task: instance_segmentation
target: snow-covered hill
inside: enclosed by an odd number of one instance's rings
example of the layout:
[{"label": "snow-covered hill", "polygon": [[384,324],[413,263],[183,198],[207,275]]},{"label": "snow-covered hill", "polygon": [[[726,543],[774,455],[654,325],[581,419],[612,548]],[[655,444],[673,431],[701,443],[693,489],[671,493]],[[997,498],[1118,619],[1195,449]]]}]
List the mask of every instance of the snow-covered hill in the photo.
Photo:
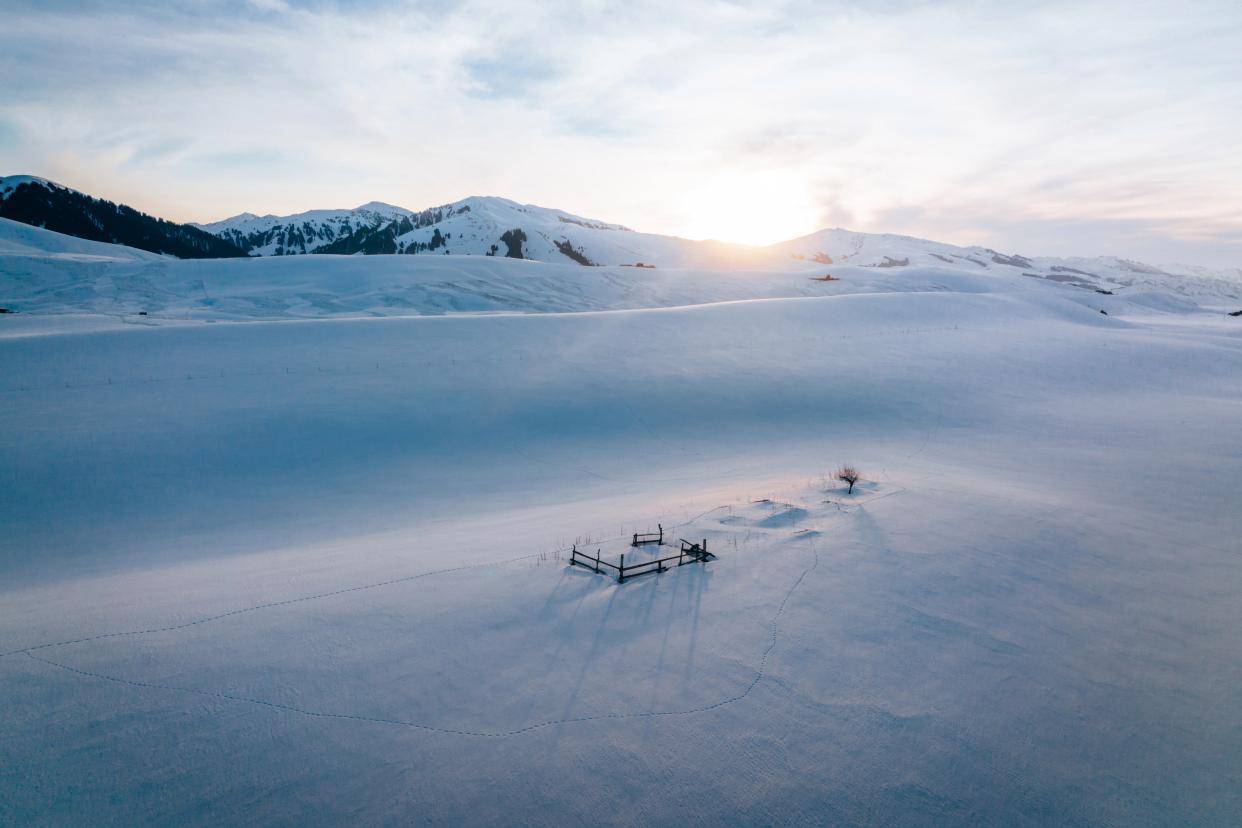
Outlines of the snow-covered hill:
[{"label": "snow-covered hill", "polygon": [[167,257],[123,245],[89,240],[6,219],[0,217],[0,281],[7,275],[10,279],[16,274],[19,261],[30,259],[73,259],[87,258],[102,261],[131,262],[153,262],[168,261]]},{"label": "snow-covered hill", "polygon": [[1098,291],[1141,288],[1164,290],[1188,296],[1237,296],[1242,289],[1242,269],[1211,270],[1207,268],[1170,265],[1158,267],[1116,257],[1070,258],[1008,254],[980,246],[963,247],[901,235],[859,233],[841,229],[826,229],[803,237],[771,246],[768,252],[824,265],[829,272],[845,265],[898,271],[913,267],[948,267],[969,272],[1021,275]]}]

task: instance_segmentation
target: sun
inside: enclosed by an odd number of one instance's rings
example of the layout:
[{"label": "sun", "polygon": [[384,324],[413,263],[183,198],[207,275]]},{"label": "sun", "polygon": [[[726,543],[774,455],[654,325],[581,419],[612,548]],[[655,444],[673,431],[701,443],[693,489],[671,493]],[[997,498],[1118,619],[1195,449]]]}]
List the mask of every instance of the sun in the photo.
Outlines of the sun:
[{"label": "sun", "polygon": [[679,235],[695,239],[709,239],[749,245],[765,245],[794,238],[820,229],[816,223],[819,210],[809,195],[805,181],[791,173],[766,171],[757,173],[725,172],[684,193],[681,202],[686,224]]}]

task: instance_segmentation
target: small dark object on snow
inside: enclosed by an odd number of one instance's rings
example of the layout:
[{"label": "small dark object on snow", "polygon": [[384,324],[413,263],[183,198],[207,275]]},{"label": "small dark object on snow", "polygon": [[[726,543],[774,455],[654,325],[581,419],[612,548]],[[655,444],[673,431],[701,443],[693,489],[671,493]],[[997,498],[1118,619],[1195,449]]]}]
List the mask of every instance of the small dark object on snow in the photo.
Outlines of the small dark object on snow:
[{"label": "small dark object on snow", "polygon": [[811,280],[816,281],[827,282],[834,281],[838,281],[839,279],[830,274],[826,274],[821,277],[811,277]]},{"label": "small dark object on snow", "polygon": [[1017,255],[1009,256],[992,251],[988,251],[993,253],[992,261],[999,264],[1015,267],[1025,268],[1033,266],[1031,261],[1023,256]]},{"label": "small dark object on snow", "polygon": [[1237,310],[1239,311],[1230,312],[1228,315],[1232,317],[1242,317],[1242,310]]},{"label": "small dark object on snow", "polygon": [[148,311],[140,311],[139,310],[138,315],[142,316],[146,316],[148,315]]},{"label": "small dark object on snow", "polygon": [[580,248],[574,248],[571,242],[567,239],[553,242],[561,253],[581,265],[586,266],[595,266],[596,263],[590,260]]},{"label": "small dark object on snow", "polygon": [[1102,289],[1097,288],[1094,292],[1105,295],[1114,295],[1114,291]]},{"label": "small dark object on snow", "polygon": [[6,314],[13,313],[15,312],[7,308],[1,307],[0,308],[0,314]]},{"label": "small dark object on snow", "polygon": [[1098,312],[1103,315],[1108,315],[1106,311],[1102,309]]},{"label": "small dark object on snow", "polygon": [[909,257],[899,259],[889,256],[885,256],[884,261],[863,266],[881,268],[895,268],[904,267],[909,265]]}]

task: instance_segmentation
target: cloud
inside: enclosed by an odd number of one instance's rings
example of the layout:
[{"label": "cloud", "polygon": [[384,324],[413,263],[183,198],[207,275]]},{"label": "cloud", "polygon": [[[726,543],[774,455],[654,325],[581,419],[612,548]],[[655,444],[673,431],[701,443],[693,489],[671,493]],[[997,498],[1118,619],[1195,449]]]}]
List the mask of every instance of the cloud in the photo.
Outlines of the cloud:
[{"label": "cloud", "polygon": [[285,212],[378,199],[420,207],[482,192],[551,204],[648,230],[765,241],[842,223],[864,230],[927,234],[962,243],[1029,238],[1082,252],[1168,249],[1181,255],[1201,244],[1203,260],[1236,264],[1233,241],[1242,226],[1242,161],[1235,142],[1242,129],[1242,10],[1235,2],[1187,0],[1172,15],[1163,3],[975,2],[585,2],[234,2],[229,5],[193,1],[156,4],[14,3],[0,38],[0,103],[10,128],[0,140],[0,166],[41,173],[178,218],[205,218],[239,212]]},{"label": "cloud", "polygon": [[535,97],[541,89],[547,88],[560,74],[554,63],[539,55],[537,44],[526,44],[525,48],[509,48],[498,54],[464,60],[462,65],[470,82],[465,90],[467,94],[484,99],[514,98],[527,99]]},{"label": "cloud", "polygon": [[251,6],[261,11],[281,13],[286,13],[291,11],[291,7],[289,3],[284,0],[248,0]]}]

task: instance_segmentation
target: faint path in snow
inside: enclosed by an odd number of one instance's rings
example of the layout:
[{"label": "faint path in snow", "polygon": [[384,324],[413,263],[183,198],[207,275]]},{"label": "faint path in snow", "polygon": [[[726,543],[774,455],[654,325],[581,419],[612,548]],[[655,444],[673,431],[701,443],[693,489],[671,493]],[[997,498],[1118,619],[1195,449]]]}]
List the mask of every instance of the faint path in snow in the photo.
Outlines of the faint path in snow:
[{"label": "faint path in snow", "polygon": [[21,654],[31,655],[34,651],[113,638],[135,636],[180,630],[218,620],[261,610],[285,606],[412,581],[426,577],[472,569],[503,565],[537,557],[541,553],[533,553],[500,561],[492,561],[430,571],[383,581],[246,607],[184,623],[136,630],[98,634],[81,638],[40,644],[0,653],[0,658]]},{"label": "faint path in snow", "polygon": [[[520,735],[549,727],[598,721],[693,715],[714,710],[746,699],[766,674],[767,662],[778,641],[779,621],[789,601],[803,581],[819,565],[819,554],[812,543],[813,561],[798,577],[783,597],[770,622],[770,639],[762,654],[753,679],[740,693],[712,703],[682,710],[611,713],[549,720],[506,731],[479,731],[445,728],[405,720],[314,710],[257,698],[215,691],[133,680],[82,669],[36,655],[32,648],[13,652],[23,653],[33,660],[78,675],[132,687],[170,691],[250,704],[316,718],[355,721],[396,726],[452,735],[491,738],[501,738]],[[370,588],[377,584],[265,605],[274,606]],[[456,570],[442,570],[387,582],[392,583]],[[479,564],[456,568],[460,570],[490,565]],[[248,610],[240,610],[226,615],[232,615]],[[60,646],[54,643],[42,647]]]},{"label": "faint path in snow", "polygon": [[943,425],[945,413],[943,399],[937,398],[937,402],[939,406],[939,412],[937,420],[934,426],[929,426],[926,433],[923,441],[919,448],[909,453],[906,459],[910,459],[924,452],[928,446],[932,435],[940,430]]}]

